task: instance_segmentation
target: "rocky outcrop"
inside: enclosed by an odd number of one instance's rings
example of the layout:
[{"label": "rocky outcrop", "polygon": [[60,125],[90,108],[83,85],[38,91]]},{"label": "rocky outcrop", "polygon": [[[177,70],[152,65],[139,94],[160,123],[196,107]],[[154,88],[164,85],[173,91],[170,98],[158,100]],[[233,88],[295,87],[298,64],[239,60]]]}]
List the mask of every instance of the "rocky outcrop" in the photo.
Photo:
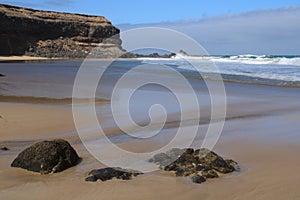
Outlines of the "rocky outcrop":
[{"label": "rocky outcrop", "polygon": [[239,168],[236,162],[232,160],[226,160],[221,157],[214,152],[207,149],[195,149],[190,148],[186,149],[173,149],[165,153],[161,153],[154,156],[150,161],[155,163],[159,165],[162,170],[174,172],[176,176],[190,176],[193,182],[197,183],[201,183],[206,181],[206,179],[211,178],[215,178],[219,177],[219,174],[224,174],[232,172],[239,169]]},{"label": "rocky outcrop", "polygon": [[1,147],[0,150],[4,151],[8,151],[9,149],[6,147]]},{"label": "rocky outcrop", "polygon": [[88,174],[92,176],[90,176],[85,179],[86,181],[95,182],[98,180],[105,181],[110,180],[114,178],[125,180],[129,180],[132,179],[133,176],[137,176],[142,174],[144,173],[135,170],[125,169],[120,168],[116,167],[115,168],[109,167],[107,168],[100,169],[96,170],[93,170]]},{"label": "rocky outcrop", "polygon": [[76,152],[67,141],[60,139],[59,140],[47,141],[40,142],[33,145],[26,149],[18,155],[16,159],[12,162],[11,166],[25,169],[43,174],[55,173],[60,172],[75,165],[79,163],[80,159]]},{"label": "rocky outcrop", "polygon": [[174,53],[164,54],[162,55],[157,53],[145,54],[141,54],[129,52],[127,52],[120,57],[122,58],[171,58],[175,56],[177,55]]},{"label": "rocky outcrop", "polygon": [[118,57],[125,52],[121,47],[121,41],[117,34],[120,32],[119,29],[112,25],[105,17],[84,15],[35,10],[0,4],[0,55],[25,55],[45,57],[62,57],[77,58],[86,57],[93,48],[98,47],[95,57]]}]

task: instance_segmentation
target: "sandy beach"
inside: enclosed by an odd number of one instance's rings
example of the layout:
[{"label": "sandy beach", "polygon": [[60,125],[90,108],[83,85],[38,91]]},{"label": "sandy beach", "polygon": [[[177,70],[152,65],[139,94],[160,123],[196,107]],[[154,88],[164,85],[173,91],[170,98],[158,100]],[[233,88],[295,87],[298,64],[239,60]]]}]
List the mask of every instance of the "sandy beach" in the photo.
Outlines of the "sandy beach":
[{"label": "sandy beach", "polygon": [[220,200],[300,200],[300,103],[300,1],[230,1],[219,1],[217,9],[214,1],[186,1],[182,4],[172,1],[59,1],[55,0],[39,1],[17,1],[7,0],[0,3],[0,200]]},{"label": "sandy beach", "polygon": [[44,60],[42,61],[47,60],[51,60],[51,59],[43,57],[39,57],[25,56],[0,56],[0,62],[5,62],[20,61],[35,61]]},{"label": "sandy beach", "polygon": [[[298,122],[300,114],[298,89],[236,84],[227,84],[228,97],[243,96],[239,101],[229,101],[228,116],[222,135],[214,149],[217,152],[226,158],[232,158],[239,163],[242,171],[211,180],[199,185],[193,184],[189,178],[175,177],[166,172],[156,171],[139,176],[129,181],[114,180],[105,182],[90,183],[83,181],[90,170],[103,167],[85,148],[80,141],[75,129],[70,105],[65,103],[59,105],[55,104],[19,103],[0,103],[1,116],[0,121],[1,130],[0,145],[8,147],[9,151],[0,151],[0,196],[4,199],[94,199],[165,199],[169,198],[176,199],[276,199],[300,199],[299,185],[300,176],[298,172],[300,145],[299,147],[300,138],[298,132],[300,126]],[[69,141],[83,159],[80,164],[60,173],[47,175],[42,175],[20,169],[11,168],[10,164],[20,151],[36,142],[54,138],[63,138]],[[124,147],[133,146],[135,151],[142,151],[148,147],[134,141],[122,141],[119,145]],[[199,124],[200,128],[206,128],[207,124]]]}]

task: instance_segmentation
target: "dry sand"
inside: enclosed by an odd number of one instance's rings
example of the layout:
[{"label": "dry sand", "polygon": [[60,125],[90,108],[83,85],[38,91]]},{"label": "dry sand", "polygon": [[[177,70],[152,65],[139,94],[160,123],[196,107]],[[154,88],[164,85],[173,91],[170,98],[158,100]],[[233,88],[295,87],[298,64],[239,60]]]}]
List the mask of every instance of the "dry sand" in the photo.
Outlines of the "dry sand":
[{"label": "dry sand", "polygon": [[[175,177],[165,172],[159,171],[139,176],[129,181],[116,180],[92,183],[83,181],[89,170],[103,166],[90,155],[79,141],[75,130],[71,111],[68,106],[55,106],[8,103],[0,103],[0,131],[0,146],[7,146],[10,150],[0,152],[0,199],[127,199],[213,199],[263,199],[279,199],[300,199],[300,175],[299,171],[300,161],[299,153],[300,153],[299,139],[295,131],[299,129],[299,110],[295,109],[287,112],[282,111],[272,115],[242,118],[229,120],[224,128],[223,134],[214,150],[223,155],[238,161],[241,166],[242,171],[217,179],[208,181],[201,185],[194,184],[187,178]],[[39,140],[59,137],[64,138],[71,142],[83,160],[80,164],[63,172],[50,175],[41,175],[23,170],[9,167],[11,162],[22,149]],[[143,145],[135,144],[137,150],[143,150]],[[123,146],[134,144],[123,142]],[[280,134],[285,129],[284,135]]]},{"label": "dry sand", "polygon": [[0,61],[31,61],[44,60],[48,60],[49,58],[42,57],[38,57],[24,56],[0,56]]}]

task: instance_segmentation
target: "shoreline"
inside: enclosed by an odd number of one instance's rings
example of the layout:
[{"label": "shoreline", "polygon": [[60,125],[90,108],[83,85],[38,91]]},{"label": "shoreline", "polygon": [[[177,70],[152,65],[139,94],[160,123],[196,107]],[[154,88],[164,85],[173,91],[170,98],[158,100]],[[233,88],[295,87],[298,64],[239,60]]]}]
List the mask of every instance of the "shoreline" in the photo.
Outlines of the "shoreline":
[{"label": "shoreline", "polygon": [[12,62],[16,61],[14,62],[21,61],[45,61],[52,60],[51,58],[39,57],[23,56],[0,56],[0,62]]},{"label": "shoreline", "polygon": [[73,99],[72,97],[68,98],[54,98],[46,97],[26,96],[16,96],[0,95],[0,102],[5,103],[16,103],[35,104],[57,105],[72,104],[72,101],[75,100],[77,104],[78,103],[94,103],[92,102],[99,103],[104,103],[109,102],[109,100],[97,98],[98,99],[87,99],[89,98],[83,99]]}]

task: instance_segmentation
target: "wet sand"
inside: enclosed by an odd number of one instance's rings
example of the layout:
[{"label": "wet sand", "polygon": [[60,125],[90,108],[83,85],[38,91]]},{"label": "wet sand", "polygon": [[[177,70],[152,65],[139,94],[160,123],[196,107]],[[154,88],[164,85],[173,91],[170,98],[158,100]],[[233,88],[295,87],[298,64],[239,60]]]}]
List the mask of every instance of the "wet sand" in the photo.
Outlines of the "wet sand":
[{"label": "wet sand", "polygon": [[[13,103],[19,103],[38,104],[49,104],[51,105],[56,104],[61,105],[68,104],[72,104],[72,98],[55,98],[41,97],[23,96],[14,96],[0,95],[0,102]],[[87,103],[94,102],[99,103],[108,102],[108,100],[102,99],[89,99],[85,98],[87,99],[76,99],[76,102]]]},{"label": "wet sand", "polygon": [[74,125],[70,111],[62,108],[50,106],[32,105],[9,103],[0,103],[1,116],[0,120],[1,132],[1,141],[28,140],[34,140],[55,134],[58,134],[74,130]]},{"label": "wet sand", "polygon": [[[194,184],[187,178],[175,177],[166,172],[158,171],[139,176],[129,181],[116,180],[92,183],[83,181],[91,169],[104,167],[101,163],[91,156],[81,143],[75,130],[70,105],[58,105],[54,104],[44,105],[13,103],[0,103],[0,126],[1,130],[0,139],[0,146],[7,146],[10,150],[0,152],[0,196],[4,199],[120,199],[228,199],[300,199],[300,175],[299,171],[300,159],[299,155],[300,149],[300,124],[299,89],[293,89],[232,84],[226,87],[229,97],[228,117],[222,135],[214,149],[218,153],[225,157],[234,159],[241,165],[241,172],[236,172],[218,179],[210,180],[200,185]],[[83,159],[80,164],[63,172],[49,175],[41,175],[23,170],[9,167],[10,164],[20,151],[37,141],[53,138],[63,138],[68,140]],[[134,146],[134,151],[142,152],[146,149],[156,145],[154,140],[147,145],[142,144],[137,141],[119,141],[120,146],[129,148]],[[173,120],[165,130],[167,132],[177,125]],[[200,130],[208,128],[206,123],[199,123]],[[109,115],[104,115],[100,120],[109,120]],[[196,138],[194,145],[197,146],[202,140]],[[117,129],[116,129],[108,134],[118,135]],[[107,129],[114,128],[112,124]]]}]

